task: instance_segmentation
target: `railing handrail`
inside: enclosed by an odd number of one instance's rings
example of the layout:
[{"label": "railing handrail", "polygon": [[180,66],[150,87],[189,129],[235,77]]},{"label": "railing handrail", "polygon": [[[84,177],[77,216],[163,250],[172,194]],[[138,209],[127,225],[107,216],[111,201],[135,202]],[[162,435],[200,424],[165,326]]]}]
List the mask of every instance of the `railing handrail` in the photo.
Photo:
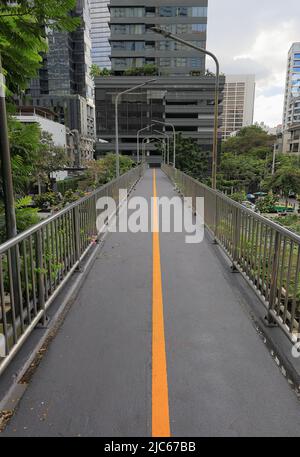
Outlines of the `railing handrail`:
[{"label": "railing handrail", "polygon": [[267,310],[267,320],[270,324],[277,323],[293,343],[299,340],[300,324],[300,236],[275,222],[245,207],[219,191],[214,190],[179,170],[163,164],[162,169],[177,186],[183,195],[189,197],[195,198],[202,197],[206,198],[205,210],[205,224],[217,243],[224,251],[231,261],[233,269],[238,271],[244,276]]},{"label": "railing handrail", "polygon": [[0,245],[0,255],[15,245],[19,243],[28,237],[32,235],[42,228],[46,227],[48,225],[52,222],[73,209],[73,208],[77,207],[94,196],[99,192],[104,190],[110,186],[117,182],[124,177],[128,176],[134,170],[138,169],[143,166],[141,164],[137,167],[133,168],[119,177],[120,178],[116,178],[102,186],[96,189],[88,195],[68,205],[46,219],[39,222],[28,229],[20,233],[15,237],[8,240]]},{"label": "railing handrail", "polygon": [[[212,189],[212,188],[183,172],[179,170],[178,171],[191,180],[196,184],[201,186],[206,189],[210,192],[216,195],[221,198],[228,203],[242,210],[258,220],[259,220],[269,226],[292,238],[295,242],[300,244],[300,236],[286,228],[275,222],[260,214],[254,212],[248,208],[247,208],[238,202],[235,201],[229,197],[223,194],[221,191]],[[169,165],[164,165],[167,166]]]}]

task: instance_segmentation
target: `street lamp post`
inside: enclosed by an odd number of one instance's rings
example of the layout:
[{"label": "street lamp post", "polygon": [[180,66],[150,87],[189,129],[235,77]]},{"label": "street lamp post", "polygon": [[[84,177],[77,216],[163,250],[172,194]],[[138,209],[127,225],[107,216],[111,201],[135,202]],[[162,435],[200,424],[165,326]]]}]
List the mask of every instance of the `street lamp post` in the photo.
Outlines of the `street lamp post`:
[{"label": "street lamp post", "polygon": [[0,141],[0,152],[2,175],[5,211],[6,231],[7,240],[17,235],[17,230],[15,210],[15,201],[14,196],[12,175],[10,151],[8,131],[5,94],[5,79],[2,72],[1,55],[0,56],[0,126],[1,130]]},{"label": "street lamp post", "polygon": [[[142,146],[142,154],[144,158],[145,156],[145,145],[148,140],[150,140],[149,143],[153,142],[153,141],[157,140],[161,141],[164,146],[164,152],[166,153],[165,139],[157,136],[151,136],[153,137],[148,137],[143,139]],[[161,133],[160,131],[159,133]],[[153,139],[150,139],[151,138]]]},{"label": "street lamp post", "polygon": [[122,95],[129,93],[146,85],[152,82],[156,81],[156,79],[152,79],[145,82],[141,84],[137,85],[117,94],[115,100],[115,137],[116,135],[115,141],[116,163],[116,176],[119,177],[120,175],[120,171],[119,150],[119,126],[118,111],[118,107],[119,101]]},{"label": "street lamp post", "polygon": [[162,135],[167,138],[167,162],[169,165],[170,151],[170,138],[168,134],[167,133],[156,130],[154,130],[154,133],[156,133],[160,135]]},{"label": "street lamp post", "polygon": [[139,156],[140,156],[139,152],[140,148],[139,149],[140,143],[139,144],[140,138],[140,134],[144,131],[154,126],[154,124],[151,124],[144,128],[139,130],[137,133],[137,161],[139,164]]},{"label": "street lamp post", "polygon": [[[171,123],[154,120],[153,121],[153,122],[158,124],[172,127],[174,139],[173,140],[173,167],[176,168],[176,133],[175,126],[172,124]],[[169,164],[169,159],[168,162]]]},{"label": "street lamp post", "polygon": [[213,147],[212,158],[212,188],[216,190],[217,178],[217,161],[218,139],[218,128],[219,108],[218,110],[219,102],[219,95],[220,73],[220,67],[219,62],[217,58],[213,53],[184,40],[173,34],[157,27],[151,27],[150,29],[155,32],[160,34],[167,38],[171,39],[185,45],[209,56],[214,60],[216,67],[216,73],[215,96],[214,123]]}]

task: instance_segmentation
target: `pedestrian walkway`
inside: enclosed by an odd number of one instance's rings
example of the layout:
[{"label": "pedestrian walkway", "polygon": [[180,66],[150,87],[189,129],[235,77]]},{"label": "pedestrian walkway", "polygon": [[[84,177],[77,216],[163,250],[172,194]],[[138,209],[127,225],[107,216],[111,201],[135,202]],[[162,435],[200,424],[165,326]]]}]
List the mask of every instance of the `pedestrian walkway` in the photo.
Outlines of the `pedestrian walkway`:
[{"label": "pedestrian walkway", "polygon": [[[185,233],[111,233],[106,237],[105,242],[85,283],[59,332],[49,348],[32,379],[15,415],[4,432],[3,436],[106,436],[119,437],[163,435],[192,437],[199,436],[300,436],[300,406],[295,395],[273,361],[254,328],[243,306],[243,299],[232,287],[222,264],[214,252],[214,247],[208,237],[199,245],[185,244]],[[149,200],[154,195],[171,197],[176,195],[171,183],[161,170],[148,170],[132,195],[145,197]]]}]

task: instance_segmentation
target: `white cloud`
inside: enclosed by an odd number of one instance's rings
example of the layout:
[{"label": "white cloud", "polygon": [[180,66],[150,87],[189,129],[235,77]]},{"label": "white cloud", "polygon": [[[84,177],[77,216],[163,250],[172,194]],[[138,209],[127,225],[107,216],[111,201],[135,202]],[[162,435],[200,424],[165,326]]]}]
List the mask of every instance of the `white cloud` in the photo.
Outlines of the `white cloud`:
[{"label": "white cloud", "polygon": [[[300,34],[298,17],[300,16],[300,2],[296,0],[285,0],[285,4],[272,0],[254,0],[246,3],[239,0],[228,0],[224,2],[217,0],[209,0],[210,7],[209,11],[208,38],[208,48],[213,50],[220,58],[222,72],[235,74],[250,73],[255,74],[257,83],[255,114],[255,121],[264,122],[272,127],[282,122],[283,101],[285,81],[287,54],[292,43],[300,40]],[[231,13],[224,16],[226,10]]]},{"label": "white cloud", "polygon": [[267,97],[263,95],[259,95],[256,97],[254,119],[255,122],[263,122],[267,125],[272,126],[272,127],[282,123],[282,115],[284,98],[283,94],[276,95]]}]

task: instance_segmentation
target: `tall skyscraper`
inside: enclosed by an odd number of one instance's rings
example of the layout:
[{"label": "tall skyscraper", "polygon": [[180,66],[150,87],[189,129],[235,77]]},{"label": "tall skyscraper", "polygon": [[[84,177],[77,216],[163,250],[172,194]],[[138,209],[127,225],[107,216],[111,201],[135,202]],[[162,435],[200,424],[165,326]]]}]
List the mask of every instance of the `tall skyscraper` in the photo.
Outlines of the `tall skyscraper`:
[{"label": "tall skyscraper", "polygon": [[92,49],[92,57],[93,63],[98,65],[101,68],[110,68],[111,64],[110,57],[111,49],[109,41],[110,33],[109,25],[110,15],[108,7],[109,0],[90,0],[91,29]]},{"label": "tall skyscraper", "polygon": [[291,47],[288,54],[287,71],[285,93],[284,107],[283,120],[283,131],[287,130],[295,123],[300,123],[300,42],[295,42]]},{"label": "tall skyscraper", "polygon": [[226,75],[224,93],[222,123],[222,133],[223,139],[227,139],[232,133],[238,131],[243,127],[253,125],[255,90],[255,75]]},{"label": "tall skyscraper", "polygon": [[159,74],[164,76],[181,75],[189,75],[193,72],[203,72],[205,68],[205,58],[197,51],[165,38],[151,31],[150,28],[155,25],[180,36],[185,39],[205,49],[206,43],[207,19],[207,10],[208,0],[176,0],[172,2],[164,0],[147,0],[146,5],[144,0],[133,0],[128,4],[128,0],[111,0],[109,7],[110,11],[111,51],[111,57],[112,69],[115,75],[122,75],[125,70],[149,64],[155,65],[159,70]]},{"label": "tall skyscraper", "polygon": [[61,32],[56,30],[48,32],[48,52],[44,56],[43,65],[39,73],[39,77],[32,81],[28,92],[33,106],[49,108],[55,115],[55,119],[66,126],[71,131],[75,131],[74,134],[78,140],[78,156],[76,161],[78,165],[85,159],[93,158],[95,135],[94,83],[90,75],[91,59],[91,39],[90,34],[91,26],[89,4],[89,0],[77,0],[77,5],[72,14],[82,19],[82,25],[73,32]]}]

